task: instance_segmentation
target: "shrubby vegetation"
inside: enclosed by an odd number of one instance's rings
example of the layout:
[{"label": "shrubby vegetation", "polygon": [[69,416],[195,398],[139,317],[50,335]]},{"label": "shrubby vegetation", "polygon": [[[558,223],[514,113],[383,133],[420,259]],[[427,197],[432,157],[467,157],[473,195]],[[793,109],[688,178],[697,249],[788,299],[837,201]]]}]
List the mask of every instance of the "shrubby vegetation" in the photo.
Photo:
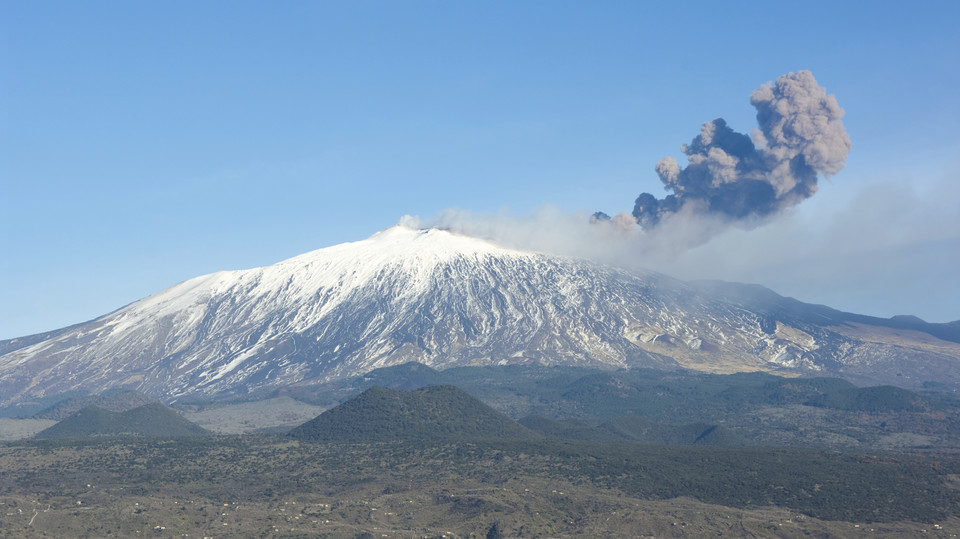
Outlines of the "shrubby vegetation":
[{"label": "shrubby vegetation", "polygon": [[[446,521],[465,521],[487,515],[487,527],[499,516],[518,509],[497,500],[506,490],[515,493],[533,485],[561,485],[571,500],[597,500],[596,492],[615,492],[634,500],[657,500],[688,497],[712,504],[750,510],[778,507],[816,519],[863,522],[904,520],[934,522],[957,514],[960,497],[949,481],[960,471],[957,459],[910,456],[868,456],[816,450],[659,446],[619,443],[565,442],[543,438],[535,441],[429,442],[424,440],[370,443],[298,442],[290,438],[247,435],[160,440],[36,441],[0,446],[0,497],[25,496],[62,505],[79,499],[88,508],[129,496],[213,500],[242,504],[275,502],[313,496],[350,500],[356,492],[405,493],[435,492],[436,485],[444,485],[451,498],[432,502],[446,506]],[[589,510],[574,504],[555,510],[554,524],[585,518]],[[413,528],[430,527],[413,517],[405,523]]]},{"label": "shrubby vegetation", "polygon": [[[960,526],[960,469],[957,400],[946,394],[918,394],[892,387],[860,388],[836,379],[787,379],[763,374],[711,375],[683,372],[637,371],[601,372],[587,369],[531,367],[464,368],[438,372],[419,364],[380,370],[345,384],[286,389],[284,393],[315,402],[347,401],[284,435],[206,436],[183,438],[161,429],[132,438],[103,437],[107,427],[131,434],[132,424],[169,428],[170,409],[143,407],[120,414],[89,407],[75,415],[102,437],[25,441],[0,446],[0,503],[29,509],[22,519],[16,511],[0,514],[0,534],[23,535],[43,522],[43,535],[205,535],[246,537],[282,534],[347,537],[378,532],[426,536],[501,536],[783,534],[851,535],[855,530],[842,522],[886,522],[883,529],[900,536],[917,535],[934,521]],[[448,385],[412,390],[425,382],[456,382],[469,392]],[[891,452],[901,436],[912,452]],[[44,503],[58,518],[44,517]]]}]

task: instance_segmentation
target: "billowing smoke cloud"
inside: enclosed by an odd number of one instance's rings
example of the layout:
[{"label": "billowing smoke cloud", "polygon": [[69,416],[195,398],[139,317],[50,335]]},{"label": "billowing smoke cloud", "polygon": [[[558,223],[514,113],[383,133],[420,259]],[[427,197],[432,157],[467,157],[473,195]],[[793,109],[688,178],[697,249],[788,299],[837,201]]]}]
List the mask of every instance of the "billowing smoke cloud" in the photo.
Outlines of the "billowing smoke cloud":
[{"label": "billowing smoke cloud", "polygon": [[682,169],[673,157],[663,158],[655,169],[671,194],[661,200],[646,192],[638,197],[632,214],[624,212],[611,216],[602,212],[568,214],[548,206],[530,215],[487,214],[450,209],[432,218],[405,217],[403,224],[417,228],[436,227],[494,241],[507,246],[584,258],[612,264],[655,269],[668,266],[732,227],[752,229],[770,217],[816,193],[818,176],[834,174],[842,169],[851,145],[841,120],[844,114],[833,96],[828,96],[808,71],[783,75],[753,92],[750,100],[756,108],[759,128],[750,136],[733,131],[722,118],[705,123],[696,139],[682,147],[690,163]]},{"label": "billowing smoke cloud", "polygon": [[[808,70],[780,76],[774,83],[763,85],[752,93],[751,102],[757,110],[758,129],[753,130],[752,138],[732,130],[721,117],[703,124],[699,135],[688,145],[682,146],[682,152],[688,156],[688,165],[682,169],[673,157],[664,157],[655,167],[664,187],[673,193],[660,200],[650,193],[643,193],[636,200],[632,215],[645,231],[654,231],[667,222],[708,216],[715,224],[718,219],[750,228],[766,217],[798,203],[816,193],[818,175],[829,176],[843,169],[851,143],[841,120],[844,114],[833,95],[827,95]],[[717,230],[692,239],[691,245],[707,241]]]}]

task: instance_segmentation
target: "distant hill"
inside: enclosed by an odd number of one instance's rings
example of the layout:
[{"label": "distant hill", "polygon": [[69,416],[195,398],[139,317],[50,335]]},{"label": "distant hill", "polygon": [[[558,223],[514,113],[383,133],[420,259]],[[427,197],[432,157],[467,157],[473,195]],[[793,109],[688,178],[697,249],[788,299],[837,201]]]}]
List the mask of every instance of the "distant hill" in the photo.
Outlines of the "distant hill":
[{"label": "distant hill", "polygon": [[[440,371],[421,364],[407,364],[374,370],[364,376],[309,386],[295,386],[278,393],[291,396],[304,402],[331,407],[375,385],[399,389],[412,389],[429,385],[453,385],[473,395],[481,395],[485,403],[515,419],[539,416],[545,418],[586,420],[582,426],[574,423],[550,425],[541,422],[536,430],[576,430],[624,415],[640,415],[661,424],[682,425],[725,414],[738,414],[747,407],[803,405],[857,412],[928,412],[932,405],[923,395],[893,386],[858,387],[840,378],[787,378],[759,372],[721,375],[684,371],[663,371],[651,369],[604,371],[590,368],[522,365],[479,367],[456,367]],[[530,418],[534,425],[538,418]]]},{"label": "distant hill", "polygon": [[159,438],[169,438],[206,435],[211,433],[180,416],[177,412],[160,403],[152,403],[123,412],[115,412],[96,406],[87,406],[54,425],[38,433],[35,439],[79,438],[105,436],[125,436]]},{"label": "distant hill", "polygon": [[376,386],[292,430],[289,435],[300,440],[313,441],[373,442],[397,440],[443,441],[452,440],[521,440],[538,438],[539,436],[455,386],[431,386],[409,391],[392,389]]},{"label": "distant hill", "polygon": [[121,390],[117,391],[110,391],[96,395],[85,395],[77,396],[60,401],[34,415],[33,419],[49,419],[60,421],[89,406],[95,406],[113,412],[124,412],[144,405],[157,403],[157,400],[137,391]]}]

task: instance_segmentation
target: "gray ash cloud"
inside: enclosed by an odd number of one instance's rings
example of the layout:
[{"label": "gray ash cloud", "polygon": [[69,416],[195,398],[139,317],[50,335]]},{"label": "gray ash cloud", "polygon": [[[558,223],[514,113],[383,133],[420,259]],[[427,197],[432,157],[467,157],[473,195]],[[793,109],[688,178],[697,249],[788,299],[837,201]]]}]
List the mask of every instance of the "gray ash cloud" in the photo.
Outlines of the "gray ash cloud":
[{"label": "gray ash cloud", "polygon": [[749,227],[766,217],[801,202],[816,193],[818,177],[833,175],[843,168],[851,143],[841,120],[844,114],[833,95],[828,95],[808,70],[781,75],[776,81],[762,86],[752,93],[751,102],[757,110],[758,127],[751,136],[733,131],[721,117],[703,124],[699,135],[689,144],[681,146],[688,159],[687,167],[681,167],[673,157],[666,157],[656,164],[656,172],[670,194],[661,200],[649,193],[643,193],[636,200],[632,215],[645,230],[652,230],[678,214],[688,216],[705,215]]}]

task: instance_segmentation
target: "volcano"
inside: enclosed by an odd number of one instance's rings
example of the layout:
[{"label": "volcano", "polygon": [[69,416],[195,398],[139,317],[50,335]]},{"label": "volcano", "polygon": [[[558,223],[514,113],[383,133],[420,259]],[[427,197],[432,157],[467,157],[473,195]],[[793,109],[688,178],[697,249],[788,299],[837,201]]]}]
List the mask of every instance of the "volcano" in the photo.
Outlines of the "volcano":
[{"label": "volcano", "polygon": [[9,404],[71,390],[99,392],[115,388],[133,389],[168,402],[193,397],[241,396],[268,387],[321,382],[363,374],[377,368],[415,361],[440,369],[455,366],[529,363],[609,368],[683,368],[716,373],[763,371],[789,375],[841,376],[859,383],[887,383],[915,389],[929,383],[960,386],[960,324],[928,324],[911,317],[882,319],[850,314],[785,298],[761,287],[723,283],[687,283],[653,272],[620,269],[577,259],[506,248],[484,240],[438,229],[415,229],[397,225],[365,240],[320,249],[266,267],[215,273],[191,279],[91,321],[55,331],[0,342],[0,403]]}]

